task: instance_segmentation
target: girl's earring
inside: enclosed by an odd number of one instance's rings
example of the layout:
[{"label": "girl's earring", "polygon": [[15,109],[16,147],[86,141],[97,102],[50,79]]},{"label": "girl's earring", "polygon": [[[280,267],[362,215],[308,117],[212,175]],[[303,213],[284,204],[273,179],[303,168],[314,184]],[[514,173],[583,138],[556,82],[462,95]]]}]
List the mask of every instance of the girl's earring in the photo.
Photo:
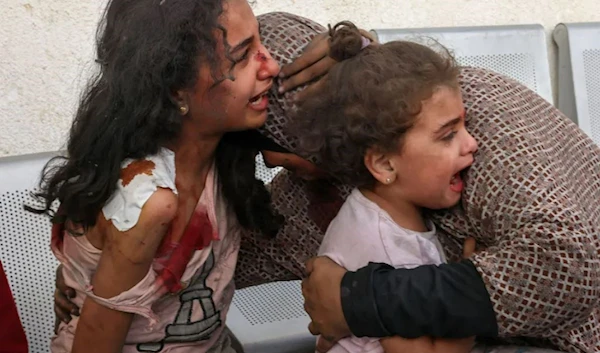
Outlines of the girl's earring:
[{"label": "girl's earring", "polygon": [[386,178],[385,182],[386,184],[390,184],[392,182],[391,178]]},{"label": "girl's earring", "polygon": [[186,115],[189,111],[189,109],[187,105],[183,105],[179,107],[179,111],[181,115]]}]

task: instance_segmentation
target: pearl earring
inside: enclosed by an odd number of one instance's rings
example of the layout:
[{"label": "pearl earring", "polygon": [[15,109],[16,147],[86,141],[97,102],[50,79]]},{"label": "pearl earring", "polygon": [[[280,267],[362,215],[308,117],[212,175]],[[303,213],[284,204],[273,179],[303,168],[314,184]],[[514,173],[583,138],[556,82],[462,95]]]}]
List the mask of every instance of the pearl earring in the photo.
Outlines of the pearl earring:
[{"label": "pearl earring", "polygon": [[391,178],[386,178],[385,182],[387,183],[385,184],[390,184],[391,182]]},{"label": "pearl earring", "polygon": [[181,115],[186,115],[189,111],[189,109],[187,105],[183,105],[179,107],[179,111]]}]

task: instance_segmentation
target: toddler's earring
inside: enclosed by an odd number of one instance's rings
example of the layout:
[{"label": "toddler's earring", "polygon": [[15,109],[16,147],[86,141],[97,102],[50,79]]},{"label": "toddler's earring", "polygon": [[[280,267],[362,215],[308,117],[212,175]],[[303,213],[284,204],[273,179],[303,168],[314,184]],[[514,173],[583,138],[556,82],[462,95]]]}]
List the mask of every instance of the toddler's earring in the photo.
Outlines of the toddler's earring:
[{"label": "toddler's earring", "polygon": [[186,115],[189,111],[189,109],[187,105],[183,105],[179,107],[179,111],[181,115]]}]

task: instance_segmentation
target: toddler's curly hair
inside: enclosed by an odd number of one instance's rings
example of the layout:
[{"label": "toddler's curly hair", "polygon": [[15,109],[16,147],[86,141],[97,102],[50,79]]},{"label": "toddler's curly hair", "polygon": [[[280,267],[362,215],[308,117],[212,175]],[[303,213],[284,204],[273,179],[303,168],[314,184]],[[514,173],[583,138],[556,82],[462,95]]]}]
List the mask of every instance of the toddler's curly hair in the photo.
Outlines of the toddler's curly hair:
[{"label": "toddler's curly hair", "polygon": [[350,22],[344,21],[330,28],[330,56],[338,62],[324,78],[308,90],[297,105],[290,132],[299,138],[299,154],[314,161],[338,179],[354,186],[371,185],[375,180],[363,163],[368,148],[379,148],[382,152],[401,151],[403,136],[413,125],[421,110],[422,102],[432,96],[436,89],[442,86],[458,88],[458,77],[459,69],[453,56],[444,47],[441,54],[419,43],[404,41],[393,41],[381,45],[374,43],[367,45],[357,27]]}]

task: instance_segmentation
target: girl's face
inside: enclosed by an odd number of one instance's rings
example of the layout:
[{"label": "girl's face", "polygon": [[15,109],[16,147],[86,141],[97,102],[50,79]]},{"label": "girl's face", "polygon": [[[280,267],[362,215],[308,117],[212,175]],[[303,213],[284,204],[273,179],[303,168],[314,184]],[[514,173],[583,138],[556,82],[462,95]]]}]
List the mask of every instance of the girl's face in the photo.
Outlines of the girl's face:
[{"label": "girl's face", "polygon": [[251,9],[246,0],[224,0],[224,13],[220,20],[220,24],[226,32],[226,46],[223,39],[224,31],[216,29],[217,53],[221,63],[219,76],[226,77],[224,81],[216,84],[208,64],[200,65],[199,78],[194,88],[184,93],[185,99],[189,106],[189,115],[191,119],[200,130],[206,133],[221,134],[228,131],[237,131],[257,128],[263,125],[266,120],[268,103],[267,93],[271,87],[273,79],[279,72],[278,64],[274,61],[261,42],[258,30],[258,23]]},{"label": "girl's face", "polygon": [[465,111],[460,90],[443,86],[436,90],[431,98],[423,102],[422,109],[413,127],[405,134],[401,150],[389,158],[394,170],[393,181],[390,185],[392,193],[417,206],[433,209],[448,208],[458,203],[464,187],[461,172],[470,166],[474,159],[473,155],[477,149],[477,144],[474,138],[465,130]]},{"label": "girl's face", "polygon": [[298,177],[307,180],[314,180],[327,178],[327,173],[320,169],[314,164],[299,156],[291,153],[286,153],[264,150],[261,153],[263,157],[265,165],[270,168],[283,167]]}]

